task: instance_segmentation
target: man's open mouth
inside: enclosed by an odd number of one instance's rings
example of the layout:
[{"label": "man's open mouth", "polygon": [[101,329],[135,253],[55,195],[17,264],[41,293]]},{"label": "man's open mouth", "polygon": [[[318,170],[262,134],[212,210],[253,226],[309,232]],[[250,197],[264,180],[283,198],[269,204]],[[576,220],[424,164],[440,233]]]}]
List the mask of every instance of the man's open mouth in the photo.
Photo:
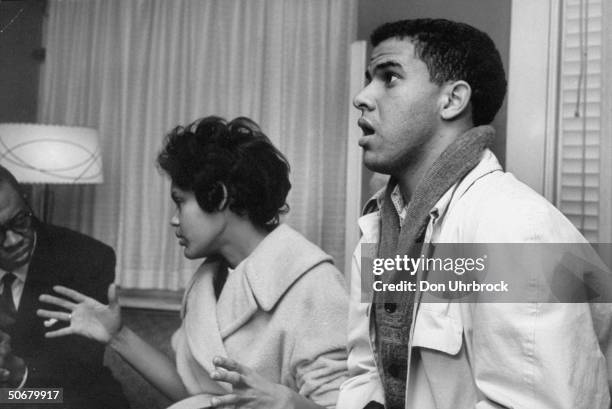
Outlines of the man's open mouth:
[{"label": "man's open mouth", "polygon": [[366,136],[371,135],[375,133],[375,131],[371,125],[366,119],[362,118],[361,117],[358,121],[358,125],[362,130],[364,135]]}]

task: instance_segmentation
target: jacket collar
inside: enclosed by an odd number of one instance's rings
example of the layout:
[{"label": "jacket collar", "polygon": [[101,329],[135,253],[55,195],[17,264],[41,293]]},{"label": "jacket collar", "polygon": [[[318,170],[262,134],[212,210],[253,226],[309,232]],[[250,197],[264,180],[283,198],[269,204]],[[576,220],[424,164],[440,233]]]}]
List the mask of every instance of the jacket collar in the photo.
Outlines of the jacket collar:
[{"label": "jacket collar", "polygon": [[[503,170],[493,152],[486,148],[482,153],[479,164],[466,175],[463,179],[459,181],[442,196],[430,210],[430,217],[434,220],[444,216],[449,207],[453,198],[459,198],[480,178],[492,172]],[[359,224],[363,233],[370,226],[372,217],[367,215],[371,213],[378,213],[380,208],[385,189],[385,187],[374,194],[366,203],[363,209],[363,215],[359,220]]]},{"label": "jacket collar", "polygon": [[296,281],[306,272],[315,266],[323,262],[332,262],[332,258],[289,226],[284,224],[279,226],[266,237],[246,260],[243,267],[255,298],[265,311],[271,310],[292,284]]},{"label": "jacket collar", "polygon": [[479,179],[488,174],[497,171],[503,171],[503,170],[496,157],[490,149],[486,149],[482,152],[480,161],[476,167],[470,171],[467,175],[444,194],[433,207],[430,212],[433,218],[442,218],[456,200],[462,197]]},{"label": "jacket collar", "polygon": [[217,304],[217,316],[221,333],[225,337],[247,321],[258,310],[271,311],[290,287],[304,274],[318,264],[332,261],[331,257],[290,227],[282,223],[266,237],[245,260],[240,263],[229,275]]}]

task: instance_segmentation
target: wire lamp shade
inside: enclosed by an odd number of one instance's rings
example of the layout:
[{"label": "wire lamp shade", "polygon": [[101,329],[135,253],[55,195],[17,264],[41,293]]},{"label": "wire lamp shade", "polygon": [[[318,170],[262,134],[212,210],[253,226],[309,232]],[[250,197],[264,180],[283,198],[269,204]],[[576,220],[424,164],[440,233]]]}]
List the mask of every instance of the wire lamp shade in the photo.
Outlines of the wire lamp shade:
[{"label": "wire lamp shade", "polygon": [[66,126],[32,124],[2,123],[0,127],[0,164],[8,169],[20,183],[65,184],[97,184],[103,182],[102,161],[99,139],[97,130],[89,128]]}]

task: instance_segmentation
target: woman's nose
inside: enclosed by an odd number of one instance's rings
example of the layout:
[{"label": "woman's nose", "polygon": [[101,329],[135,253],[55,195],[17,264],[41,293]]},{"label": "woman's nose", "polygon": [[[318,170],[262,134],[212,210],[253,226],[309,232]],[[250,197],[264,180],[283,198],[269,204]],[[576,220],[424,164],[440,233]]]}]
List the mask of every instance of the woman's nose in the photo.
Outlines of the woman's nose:
[{"label": "woman's nose", "polygon": [[173,216],[171,218],[170,222],[171,226],[176,227],[179,225],[179,220],[177,212],[174,212]]}]

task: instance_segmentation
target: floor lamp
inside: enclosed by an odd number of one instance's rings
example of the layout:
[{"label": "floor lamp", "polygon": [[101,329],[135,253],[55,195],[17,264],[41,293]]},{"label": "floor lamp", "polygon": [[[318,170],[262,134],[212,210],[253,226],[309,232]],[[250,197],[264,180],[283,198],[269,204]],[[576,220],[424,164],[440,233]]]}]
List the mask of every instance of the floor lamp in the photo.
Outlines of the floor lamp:
[{"label": "floor lamp", "polygon": [[44,184],[42,213],[43,221],[50,222],[53,212],[53,192],[50,185],[57,184],[98,184],[103,182],[102,161],[98,131],[90,128],[67,126],[14,123],[0,123],[0,164],[9,170],[19,182],[25,184]]}]

